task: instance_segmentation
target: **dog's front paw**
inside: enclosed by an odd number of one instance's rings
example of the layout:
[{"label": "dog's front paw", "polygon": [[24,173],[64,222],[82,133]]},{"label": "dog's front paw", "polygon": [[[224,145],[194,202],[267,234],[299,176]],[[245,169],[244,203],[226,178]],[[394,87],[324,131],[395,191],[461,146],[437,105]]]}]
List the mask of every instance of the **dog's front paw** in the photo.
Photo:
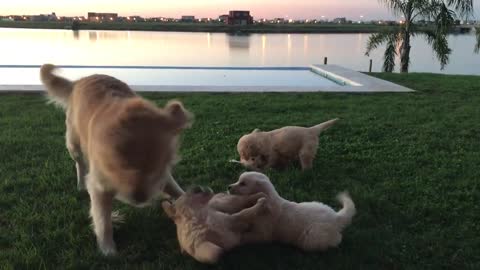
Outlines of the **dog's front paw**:
[{"label": "dog's front paw", "polygon": [[261,197],[263,198],[259,198],[256,203],[262,213],[268,212],[270,208],[269,203],[268,205],[268,201],[266,197]]},{"label": "dog's front paw", "polygon": [[114,242],[112,240],[111,242],[107,241],[101,242],[99,240],[98,245],[100,249],[100,250],[104,256],[113,256],[117,254],[116,246]]}]

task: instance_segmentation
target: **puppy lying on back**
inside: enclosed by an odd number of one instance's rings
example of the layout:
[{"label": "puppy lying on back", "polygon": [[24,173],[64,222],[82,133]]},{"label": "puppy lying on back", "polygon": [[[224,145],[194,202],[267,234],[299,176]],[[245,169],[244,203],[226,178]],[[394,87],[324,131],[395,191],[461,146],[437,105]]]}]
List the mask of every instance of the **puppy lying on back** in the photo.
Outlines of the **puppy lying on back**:
[{"label": "puppy lying on back", "polygon": [[293,245],[307,251],[323,251],[330,247],[335,247],[339,245],[342,239],[341,233],[344,228],[351,223],[352,217],[356,214],[355,206],[348,194],[344,193],[338,195],[338,200],[343,204],[343,208],[337,212],[328,206],[318,202],[312,202],[296,203],[283,199],[277,192],[267,176],[256,172],[248,172],[242,174],[237,182],[229,186],[230,194],[243,195],[255,194],[259,192],[265,193],[267,197],[267,206],[268,210],[266,214],[256,219],[249,233],[243,235],[243,242],[257,242],[262,241],[266,242],[277,241],[284,243]]},{"label": "puppy lying on back", "polygon": [[176,223],[178,240],[182,251],[186,252],[200,262],[205,263],[216,263],[223,253],[241,244],[242,233],[249,229],[254,220],[258,218],[259,214],[265,212],[265,194],[259,193],[245,196],[231,195],[221,193],[217,195],[198,187],[184,194],[173,203],[167,202],[166,201],[161,204],[167,215]]},{"label": "puppy lying on back", "polygon": [[55,67],[51,65],[42,65],[40,73],[41,79],[46,88],[50,99],[61,105],[66,111],[66,146],[72,159],[76,162],[77,174],[77,184],[80,189],[87,188],[91,201],[90,213],[93,220],[93,225],[99,247],[105,255],[116,254],[116,249],[112,229],[112,208],[113,198],[117,198],[127,203],[137,206],[144,206],[160,192],[164,192],[173,197],[177,197],[184,193],[170,174],[176,158],[177,139],[181,131],[190,125],[190,114],[180,102],[174,101],[161,108],[135,94],[126,84],[112,77],[104,75],[92,75],[73,82],[54,74]]},{"label": "puppy lying on back", "polygon": [[261,171],[268,168],[283,168],[294,161],[299,161],[303,170],[311,168],[316,154],[319,141],[318,137],[320,133],[333,125],[339,119],[334,119],[309,128],[292,126],[285,127],[264,133],[256,128],[252,133],[242,136],[238,142],[237,146],[237,150],[240,156],[240,162],[246,167],[253,170]]}]

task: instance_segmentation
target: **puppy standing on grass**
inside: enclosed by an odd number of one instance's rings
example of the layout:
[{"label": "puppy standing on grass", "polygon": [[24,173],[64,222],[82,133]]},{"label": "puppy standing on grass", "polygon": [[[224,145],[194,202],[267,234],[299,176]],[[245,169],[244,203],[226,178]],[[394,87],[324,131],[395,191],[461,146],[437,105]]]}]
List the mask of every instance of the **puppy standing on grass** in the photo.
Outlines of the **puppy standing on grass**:
[{"label": "puppy standing on grass", "polygon": [[255,172],[248,172],[242,174],[237,182],[229,186],[229,190],[231,194],[242,195],[249,195],[261,192],[265,193],[267,197],[267,206],[268,210],[267,214],[256,219],[249,233],[244,234],[243,242],[265,242],[278,241],[284,243],[293,245],[307,251],[323,251],[330,247],[335,247],[339,245],[342,239],[342,231],[351,221],[356,212],[355,206],[348,194],[342,193],[338,195],[338,200],[342,203],[343,207],[340,211],[336,212],[330,207],[324,204],[317,202],[310,202],[296,203],[283,199],[277,192],[268,177],[263,174]]},{"label": "puppy standing on grass", "polygon": [[190,125],[191,115],[180,102],[174,101],[169,103],[162,109],[136,95],[126,84],[112,77],[104,75],[92,75],[73,82],[53,74],[55,67],[48,64],[41,67],[41,79],[47,90],[50,99],[66,109],[66,146],[72,158],[76,163],[77,173],[77,183],[79,188],[87,188],[91,201],[91,214],[98,245],[104,255],[112,255],[116,253],[116,247],[113,239],[112,222],[112,208],[113,198],[140,207],[146,205],[162,191],[175,198],[184,193],[170,174],[176,158],[177,139],[181,131]]},{"label": "puppy standing on grass", "polygon": [[268,168],[284,168],[290,163],[298,160],[303,170],[311,168],[316,154],[319,142],[318,137],[320,133],[333,125],[339,119],[334,119],[309,128],[293,126],[285,127],[264,133],[256,128],[252,133],[242,136],[238,142],[237,149],[240,156],[240,162],[246,167],[253,170],[261,171]]}]

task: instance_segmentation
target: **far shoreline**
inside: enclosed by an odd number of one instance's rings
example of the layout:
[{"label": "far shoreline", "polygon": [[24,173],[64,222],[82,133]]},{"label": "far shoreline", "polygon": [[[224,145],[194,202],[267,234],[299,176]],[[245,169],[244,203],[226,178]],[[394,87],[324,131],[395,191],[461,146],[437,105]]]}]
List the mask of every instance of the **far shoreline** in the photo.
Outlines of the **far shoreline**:
[{"label": "far shoreline", "polygon": [[219,23],[160,23],[146,22],[126,23],[122,22],[106,23],[98,23],[84,22],[80,23],[76,29],[72,29],[72,23],[68,22],[41,22],[19,21],[12,22],[6,21],[0,21],[0,28],[42,29],[77,30],[103,30],[126,31],[141,31],[164,32],[201,32],[216,33],[239,34],[273,34],[277,33],[282,34],[307,34],[309,33],[338,34],[374,33],[391,30],[396,26],[386,25],[364,24],[257,24],[245,26],[232,26]]}]

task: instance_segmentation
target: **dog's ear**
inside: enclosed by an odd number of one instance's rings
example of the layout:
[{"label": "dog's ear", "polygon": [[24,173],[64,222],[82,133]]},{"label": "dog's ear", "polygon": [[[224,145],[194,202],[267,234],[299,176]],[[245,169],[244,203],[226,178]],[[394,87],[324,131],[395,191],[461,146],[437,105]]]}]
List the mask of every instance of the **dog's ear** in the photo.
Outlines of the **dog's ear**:
[{"label": "dog's ear", "polygon": [[250,133],[257,133],[261,131],[261,130],[257,128],[255,129]]},{"label": "dog's ear", "polygon": [[172,120],[172,123],[175,129],[179,130],[184,129],[190,127],[193,121],[193,116],[190,112],[186,110],[181,102],[176,100],[173,100],[168,102],[168,103],[165,107],[165,109],[170,116]]},{"label": "dog's ear", "polygon": [[169,201],[163,201],[161,204],[162,207],[167,215],[170,219],[175,220],[176,211],[174,205]]}]

